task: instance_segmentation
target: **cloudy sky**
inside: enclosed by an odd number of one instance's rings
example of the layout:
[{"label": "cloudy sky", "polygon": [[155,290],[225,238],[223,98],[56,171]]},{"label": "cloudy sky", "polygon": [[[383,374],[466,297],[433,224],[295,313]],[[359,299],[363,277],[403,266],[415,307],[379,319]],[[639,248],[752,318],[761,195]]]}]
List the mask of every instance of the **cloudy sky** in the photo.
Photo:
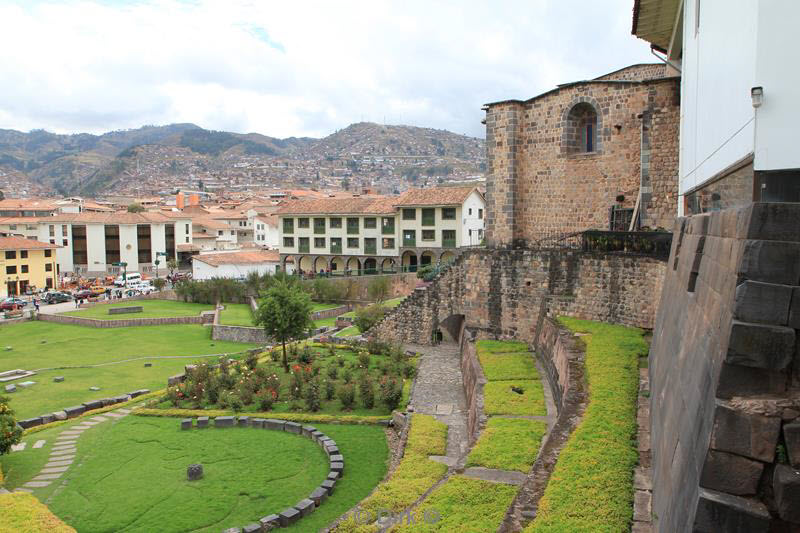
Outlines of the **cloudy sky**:
[{"label": "cloudy sky", "polygon": [[196,0],[96,0],[76,1],[0,0],[0,128],[24,129],[41,128],[61,133],[80,132],[96,133],[151,124],[191,122],[207,128],[239,132],[257,132],[274,136],[323,136],[359,120],[440,128],[483,137],[481,104],[492,101],[531,97],[563,82],[593,77],[632,63],[655,61],[645,43],[629,35],[633,0],[348,1]]}]

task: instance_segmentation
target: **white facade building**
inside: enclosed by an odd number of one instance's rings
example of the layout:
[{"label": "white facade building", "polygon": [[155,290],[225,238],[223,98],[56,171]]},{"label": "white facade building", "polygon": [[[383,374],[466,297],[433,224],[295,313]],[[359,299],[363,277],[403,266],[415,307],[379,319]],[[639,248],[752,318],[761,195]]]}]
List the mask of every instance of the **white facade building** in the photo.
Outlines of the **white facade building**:
[{"label": "white facade building", "polygon": [[[251,251],[240,251],[209,253],[197,255],[192,258],[193,280],[207,280],[213,278],[245,279],[250,272],[257,272],[261,275],[268,273],[273,274],[282,270],[278,250],[253,250]],[[292,263],[288,262],[286,266],[288,274],[295,270]]]},{"label": "white facade building", "polygon": [[800,79],[794,52],[788,41],[800,20],[800,3],[795,0],[639,0],[634,21],[634,33],[665,53],[672,64],[681,70],[680,195],[679,214],[690,214],[743,205],[753,201],[800,202],[800,152],[794,143],[796,116],[795,105]]}]

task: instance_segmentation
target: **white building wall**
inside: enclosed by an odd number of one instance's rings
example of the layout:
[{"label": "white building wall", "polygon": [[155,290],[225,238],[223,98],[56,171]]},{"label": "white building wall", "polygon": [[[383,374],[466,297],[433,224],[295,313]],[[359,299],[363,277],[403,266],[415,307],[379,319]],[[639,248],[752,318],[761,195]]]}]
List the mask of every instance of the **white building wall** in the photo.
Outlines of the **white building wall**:
[{"label": "white building wall", "polygon": [[[398,240],[399,247],[403,247],[403,233],[406,229],[415,231],[416,241],[416,248],[442,248],[442,230],[455,230],[456,240],[456,247],[461,246],[463,241],[463,212],[462,207],[455,207],[456,210],[455,219],[445,221],[442,217],[442,206],[430,207],[405,207],[401,206],[398,211],[398,216],[397,220],[399,225]],[[434,209],[435,217],[433,226],[426,226],[422,224],[422,215],[423,209],[430,209]],[[416,209],[416,215],[414,220],[403,220],[403,209]],[[422,230],[434,230],[434,240],[422,240]]]},{"label": "white building wall", "polygon": [[[758,5],[755,79],[752,86],[763,86],[764,96],[763,105],[756,109],[756,132],[754,170],[800,169],[800,151],[797,147],[796,134],[798,116],[796,109],[800,83],[800,70],[796,52],[792,42],[800,20],[800,3],[796,0],[759,0]],[[757,3],[752,0],[741,0],[747,3]]]},{"label": "white building wall", "polygon": [[175,219],[175,236],[176,246],[179,244],[192,244],[192,231],[193,231],[191,219]]},{"label": "white building wall", "polygon": [[754,0],[685,0],[681,98],[680,179],[679,189],[681,194],[703,183],[727,167],[751,154],[754,148],[754,112],[750,95],[751,88],[756,85],[756,59],[759,7],[769,3],[789,5],[794,0],[771,0],[767,2]]},{"label": "white building wall", "polygon": [[87,269],[91,272],[106,271],[105,230],[104,224],[86,224]]},{"label": "white building wall", "polygon": [[128,263],[128,271],[133,271],[138,268],[138,254],[137,231],[137,225],[119,225],[120,255],[120,261]]},{"label": "white building wall", "polygon": [[[156,252],[166,252],[166,239],[165,224],[151,224],[151,263],[155,269]],[[160,262],[159,267],[159,272],[166,272],[166,262],[169,258],[165,256],[159,258]]]},{"label": "white building wall", "polygon": [[478,245],[481,243],[483,235],[485,214],[485,203],[482,197],[477,191],[473,191],[465,201],[461,211],[463,226],[460,246],[469,246]]},{"label": "white building wall", "polygon": [[254,271],[262,275],[266,273],[275,273],[280,266],[280,262],[266,262],[257,264],[227,265],[222,265],[215,267],[196,259],[192,261],[193,265],[193,274],[192,276],[194,280],[206,280],[215,277],[238,279],[244,279],[249,273]]}]

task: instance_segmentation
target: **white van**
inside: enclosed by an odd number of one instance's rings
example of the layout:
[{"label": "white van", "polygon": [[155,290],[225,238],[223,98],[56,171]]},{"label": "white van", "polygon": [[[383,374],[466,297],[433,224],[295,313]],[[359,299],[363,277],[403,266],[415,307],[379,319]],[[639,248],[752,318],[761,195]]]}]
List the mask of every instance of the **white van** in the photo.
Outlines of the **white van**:
[{"label": "white van", "polygon": [[141,273],[135,272],[128,272],[125,281],[123,281],[123,275],[118,276],[114,282],[114,285],[120,287],[125,286],[129,286],[133,283],[138,283],[142,281]]}]

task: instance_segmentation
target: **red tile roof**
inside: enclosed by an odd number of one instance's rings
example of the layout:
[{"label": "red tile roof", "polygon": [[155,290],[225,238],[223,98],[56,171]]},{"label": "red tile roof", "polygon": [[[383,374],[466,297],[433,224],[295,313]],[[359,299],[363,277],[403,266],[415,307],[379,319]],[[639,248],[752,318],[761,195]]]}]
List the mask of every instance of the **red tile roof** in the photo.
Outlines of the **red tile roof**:
[{"label": "red tile roof", "polygon": [[60,246],[52,244],[19,237],[0,237],[0,250],[27,250],[50,249],[60,248]]},{"label": "red tile roof", "polygon": [[279,254],[278,250],[257,250],[255,251],[242,251],[222,253],[212,253],[193,256],[192,260],[202,262],[212,266],[218,266],[228,264],[256,264],[268,262],[279,262]]},{"label": "red tile roof", "polygon": [[327,198],[294,200],[287,202],[275,213],[279,215],[296,214],[318,214],[322,215],[333,214],[394,214],[395,210],[392,205],[394,198],[377,196],[369,197]]},{"label": "red tile roof", "polygon": [[455,205],[462,205],[463,203],[472,192],[478,189],[475,187],[436,187],[438,188],[410,189],[399,196],[392,204],[396,206]]}]

